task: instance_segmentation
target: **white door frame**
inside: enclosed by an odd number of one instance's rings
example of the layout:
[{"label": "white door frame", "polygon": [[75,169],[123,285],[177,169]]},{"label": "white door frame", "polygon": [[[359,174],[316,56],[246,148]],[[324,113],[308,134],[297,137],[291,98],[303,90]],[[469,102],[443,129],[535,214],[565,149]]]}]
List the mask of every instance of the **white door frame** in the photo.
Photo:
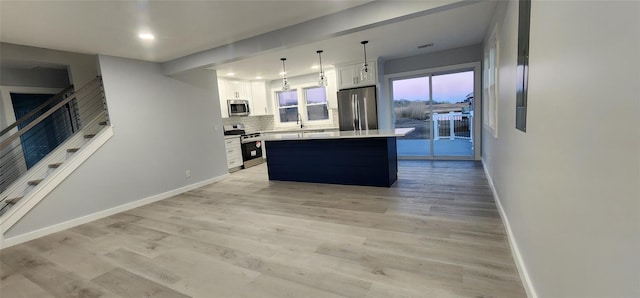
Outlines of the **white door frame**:
[{"label": "white door frame", "polygon": [[[424,69],[406,72],[397,73],[385,75],[383,81],[385,85],[385,90],[387,90],[391,105],[393,108],[393,98],[392,81],[402,79],[408,79],[418,77],[438,75],[459,72],[467,70],[474,70],[474,105],[473,136],[474,156],[470,157],[441,156],[422,157],[418,159],[426,159],[465,160],[481,160],[481,154],[482,142],[481,138],[482,116],[482,75],[481,62],[474,62]],[[390,110],[392,123],[395,123],[395,115],[392,107]],[[429,87],[431,91],[432,86]]]}]

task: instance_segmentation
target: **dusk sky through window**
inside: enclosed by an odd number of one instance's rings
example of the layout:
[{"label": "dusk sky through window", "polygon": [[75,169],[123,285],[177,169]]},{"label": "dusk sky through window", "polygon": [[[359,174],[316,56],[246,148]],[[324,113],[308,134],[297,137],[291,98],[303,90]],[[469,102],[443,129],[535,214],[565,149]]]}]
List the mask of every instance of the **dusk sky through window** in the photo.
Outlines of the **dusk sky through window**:
[{"label": "dusk sky through window", "polygon": [[[434,100],[441,102],[460,102],[465,100],[467,95],[473,92],[473,71],[462,72],[450,74],[433,76],[432,81],[434,85],[433,92]],[[417,77],[419,78],[406,79],[393,81],[393,100],[399,100],[404,99],[414,101],[424,101],[428,100],[429,94],[429,81],[428,77]]]}]

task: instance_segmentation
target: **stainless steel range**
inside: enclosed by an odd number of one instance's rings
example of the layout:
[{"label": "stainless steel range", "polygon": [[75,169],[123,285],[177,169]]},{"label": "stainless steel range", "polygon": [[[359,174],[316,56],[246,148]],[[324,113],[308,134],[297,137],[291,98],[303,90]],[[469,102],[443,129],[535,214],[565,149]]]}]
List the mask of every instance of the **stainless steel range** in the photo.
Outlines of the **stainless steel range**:
[{"label": "stainless steel range", "polygon": [[242,156],[243,160],[243,167],[246,168],[254,166],[263,163],[264,161],[262,157],[262,146],[261,133],[257,132],[251,133],[247,133],[243,124],[235,124],[231,125],[224,125],[224,135],[240,135]]},{"label": "stainless steel range", "polygon": [[260,139],[261,135],[260,133],[249,133],[241,136],[241,144],[243,160],[243,164],[244,168],[252,167],[259,164],[264,163],[262,146],[263,144],[262,140]]}]

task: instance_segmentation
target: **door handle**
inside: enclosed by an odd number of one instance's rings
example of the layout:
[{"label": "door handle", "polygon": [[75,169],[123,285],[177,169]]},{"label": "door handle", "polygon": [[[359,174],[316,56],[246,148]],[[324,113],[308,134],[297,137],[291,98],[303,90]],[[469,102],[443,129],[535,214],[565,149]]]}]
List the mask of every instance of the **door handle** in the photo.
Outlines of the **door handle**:
[{"label": "door handle", "polygon": [[368,120],[367,100],[365,96],[363,99],[364,111],[364,115],[365,129],[367,130],[369,129]]},{"label": "door handle", "polygon": [[[362,114],[362,110],[360,108],[360,100],[356,97],[357,98],[357,102],[358,116],[359,130],[362,130],[362,117],[361,119]],[[358,82],[359,84],[359,81]]]},{"label": "door handle", "polygon": [[356,109],[355,94],[352,94],[351,96],[351,100],[352,114],[353,128],[354,130],[358,127],[357,126],[356,118],[357,120]]},{"label": "door handle", "polygon": [[358,94],[354,94],[353,97],[356,104],[356,110],[355,108],[356,113],[356,117],[354,120],[354,125],[355,129],[362,130],[362,125],[360,122],[360,103],[358,100]]}]

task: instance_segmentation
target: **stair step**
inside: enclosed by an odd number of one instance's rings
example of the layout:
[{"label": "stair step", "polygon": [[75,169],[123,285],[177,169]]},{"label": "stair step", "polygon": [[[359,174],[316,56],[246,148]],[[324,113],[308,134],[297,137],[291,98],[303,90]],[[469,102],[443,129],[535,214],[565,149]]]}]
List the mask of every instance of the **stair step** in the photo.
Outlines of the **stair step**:
[{"label": "stair step", "polygon": [[87,134],[83,136],[85,137],[83,138],[87,138],[87,139],[95,137],[96,134]]},{"label": "stair step", "polygon": [[100,124],[98,125],[104,126],[108,125],[107,121],[103,121],[98,123]]},{"label": "stair step", "polygon": [[49,164],[48,167],[51,168],[58,168],[61,164],[62,166],[62,162],[58,162],[60,163]]},{"label": "stair step", "polygon": [[43,181],[43,179],[38,179],[36,180],[28,181],[28,185],[32,186],[36,186],[37,185]]},{"label": "stair step", "polygon": [[12,204],[12,205],[17,203],[17,202],[23,198],[23,196],[19,196],[21,197],[17,197],[5,200],[6,203],[8,204]]},{"label": "stair step", "polygon": [[67,152],[73,153],[79,151],[80,148],[71,148],[67,149]]}]

